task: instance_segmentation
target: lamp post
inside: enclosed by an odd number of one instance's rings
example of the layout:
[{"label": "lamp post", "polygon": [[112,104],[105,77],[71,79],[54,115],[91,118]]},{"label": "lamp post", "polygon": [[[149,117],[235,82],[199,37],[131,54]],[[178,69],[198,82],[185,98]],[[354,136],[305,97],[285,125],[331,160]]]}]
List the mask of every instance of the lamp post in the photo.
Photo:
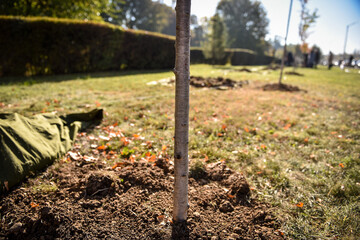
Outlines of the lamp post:
[{"label": "lamp post", "polygon": [[349,27],[354,25],[359,22],[357,21],[352,23],[351,23],[346,26],[346,30],[345,39],[344,48],[343,55],[344,61],[346,57],[346,48],[348,35]]}]

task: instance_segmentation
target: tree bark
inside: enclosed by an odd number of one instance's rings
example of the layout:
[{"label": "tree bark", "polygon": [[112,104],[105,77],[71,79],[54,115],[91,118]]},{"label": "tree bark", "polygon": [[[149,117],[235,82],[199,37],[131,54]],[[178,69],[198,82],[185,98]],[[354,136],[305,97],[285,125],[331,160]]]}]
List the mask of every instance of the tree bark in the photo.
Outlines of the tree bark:
[{"label": "tree bark", "polygon": [[190,74],[189,70],[190,66],[190,16],[191,0],[177,0],[176,5],[176,41],[175,46],[176,52],[176,56],[174,72],[176,77],[175,102],[175,141],[174,154],[175,162],[174,173],[175,171],[174,195],[173,218],[175,222],[179,222],[186,221],[187,217],[188,201],[188,155],[189,121],[189,92]]}]

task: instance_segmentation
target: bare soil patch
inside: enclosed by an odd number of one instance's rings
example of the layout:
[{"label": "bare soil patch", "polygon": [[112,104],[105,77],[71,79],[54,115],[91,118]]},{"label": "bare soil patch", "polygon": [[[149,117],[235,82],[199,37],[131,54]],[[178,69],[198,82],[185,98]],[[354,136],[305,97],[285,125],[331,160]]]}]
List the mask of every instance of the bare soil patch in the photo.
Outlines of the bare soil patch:
[{"label": "bare soil patch", "polygon": [[304,76],[304,74],[299,73],[295,71],[288,71],[284,73],[287,75],[302,76]]},{"label": "bare soil patch", "polygon": [[[250,197],[251,191],[247,182],[243,175],[230,169],[224,164],[220,162],[206,165],[200,174],[193,174],[189,181],[189,217],[187,223],[175,224],[171,220],[173,183],[173,166],[170,161],[159,158],[155,162],[141,161],[131,162],[124,161],[115,168],[108,167],[103,160],[91,161],[84,159],[60,161],[60,166],[51,166],[37,178],[31,179],[0,199],[0,205],[1,220],[0,225],[0,239],[130,239],[283,239],[277,220],[272,216],[270,207]],[[57,187],[52,189],[52,185]]]},{"label": "bare soil patch", "polygon": [[299,88],[299,87],[291,85],[285,84],[273,83],[275,84],[267,84],[261,87],[264,91],[280,91],[293,92],[297,92],[302,91],[306,92],[308,91]]},{"label": "bare soil patch", "polygon": [[[207,78],[199,76],[190,76],[190,85],[199,88],[211,88],[219,90],[226,90],[235,88],[239,88],[245,85],[249,84],[249,82],[247,81],[238,81],[227,78],[219,77],[214,78],[212,77],[207,77]],[[154,85],[158,84],[165,85],[171,85],[175,83],[175,79],[173,78],[165,78],[167,79],[163,79],[156,81],[148,83],[148,85]]]}]

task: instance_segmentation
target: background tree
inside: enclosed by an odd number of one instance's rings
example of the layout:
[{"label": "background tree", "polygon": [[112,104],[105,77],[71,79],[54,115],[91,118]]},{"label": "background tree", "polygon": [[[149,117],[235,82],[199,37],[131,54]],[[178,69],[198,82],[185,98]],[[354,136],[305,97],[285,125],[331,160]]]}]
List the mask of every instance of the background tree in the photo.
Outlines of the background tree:
[{"label": "background tree", "polygon": [[123,26],[129,28],[134,29],[138,29],[156,32],[160,32],[166,34],[175,35],[175,11],[170,7],[160,2],[154,2],[150,0],[113,0],[111,4],[112,4],[112,12],[108,16],[104,16],[105,20],[111,23]]},{"label": "background tree", "polygon": [[206,59],[211,59],[213,65],[214,64],[218,64],[224,59],[225,53],[226,30],[224,23],[220,17],[218,13],[217,13],[211,18],[210,23],[210,31],[203,46],[203,52]]},{"label": "background tree", "polygon": [[109,10],[109,0],[0,0],[0,15],[30,16],[42,16],[64,18],[86,19],[91,20],[102,20],[101,13]]},{"label": "background tree", "polygon": [[206,17],[202,18],[201,22],[199,21],[197,16],[195,15],[191,15],[190,23],[191,35],[191,46],[198,47],[200,47],[202,43],[205,39],[205,35],[204,22],[208,20],[207,19]]},{"label": "background tree", "polygon": [[234,48],[244,48],[253,50],[259,53],[263,53],[266,48],[265,36],[267,33],[268,20],[266,17],[266,12],[259,1],[241,0],[221,0],[217,7],[217,12],[224,22],[226,26],[228,35],[227,47]]},{"label": "background tree", "polygon": [[176,79],[175,102],[175,137],[174,156],[175,160],[174,173],[175,177],[174,190],[174,198],[173,219],[177,222],[186,221],[187,217],[188,201],[188,152],[189,130],[189,105],[190,59],[190,18],[191,0],[177,0],[176,5],[176,45],[175,43],[176,55],[175,66],[174,71]]},{"label": "background tree", "polygon": [[308,0],[299,0],[301,4],[300,24],[299,25],[299,34],[301,41],[301,49],[303,53],[304,54],[308,52],[308,46],[307,39],[311,33],[310,30],[309,32],[311,26],[315,24],[316,20],[319,16],[317,13],[318,10],[316,9],[312,12],[308,9],[306,3],[307,5]]}]

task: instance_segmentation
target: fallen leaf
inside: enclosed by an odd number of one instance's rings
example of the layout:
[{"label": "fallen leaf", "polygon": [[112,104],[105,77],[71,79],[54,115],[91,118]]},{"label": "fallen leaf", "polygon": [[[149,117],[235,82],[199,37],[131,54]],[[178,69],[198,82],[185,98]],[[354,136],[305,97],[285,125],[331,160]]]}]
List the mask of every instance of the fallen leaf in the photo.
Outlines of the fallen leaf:
[{"label": "fallen leaf", "polygon": [[137,134],[133,134],[133,137],[136,139],[140,137],[141,136]]},{"label": "fallen leaf", "polygon": [[146,157],[150,157],[151,156],[151,152],[146,152],[145,155]]},{"label": "fallen leaf", "polygon": [[35,208],[39,206],[40,205],[33,202],[30,203],[31,207],[31,208]]},{"label": "fallen leaf", "polygon": [[339,165],[342,169],[343,168],[345,167],[343,163],[339,163]]},{"label": "fallen leaf", "polygon": [[156,156],[154,153],[148,160],[148,162],[155,162],[156,160]]},{"label": "fallen leaf", "polygon": [[114,164],[112,168],[113,169],[118,168],[116,167],[120,167],[124,165],[124,166],[129,164],[125,163],[127,162],[118,162]]},{"label": "fallen leaf", "polygon": [[305,143],[308,143],[309,141],[308,137],[307,139],[306,137],[304,140]]},{"label": "fallen leaf", "polygon": [[292,126],[291,123],[289,123],[284,126],[284,130],[286,130],[290,128]]},{"label": "fallen leaf", "polygon": [[275,156],[276,154],[276,152],[270,152],[270,155]]},{"label": "fallen leaf", "polygon": [[205,155],[205,159],[204,159],[206,163],[209,159],[208,157],[209,156]]},{"label": "fallen leaf", "polygon": [[97,150],[105,150],[106,148],[106,146],[102,145],[98,147],[97,146]]},{"label": "fallen leaf", "polygon": [[167,146],[165,145],[162,146],[162,151],[165,151],[167,148]]},{"label": "fallen leaf", "polygon": [[265,146],[267,145],[261,144],[260,148],[261,146],[261,149],[266,149],[267,147]]},{"label": "fallen leaf", "polygon": [[227,127],[225,124],[223,125],[222,126],[222,130],[226,131]]},{"label": "fallen leaf", "polygon": [[244,130],[249,133],[249,129],[246,127],[244,127]]},{"label": "fallen leaf", "polygon": [[51,103],[48,101],[46,101],[46,105],[49,106],[50,106]]},{"label": "fallen leaf", "polygon": [[236,197],[235,196],[230,194],[227,194],[227,197],[232,199]]},{"label": "fallen leaf", "polygon": [[60,103],[59,100],[55,99],[52,101],[56,104],[59,104]]},{"label": "fallen leaf", "polygon": [[101,105],[101,103],[97,101],[95,101],[96,107],[100,107]]},{"label": "fallen leaf", "polygon": [[157,219],[159,222],[163,222],[165,219],[165,215],[161,215],[157,217]]},{"label": "fallen leaf", "polygon": [[296,204],[297,207],[302,208],[304,205],[304,203],[302,202],[300,202]]},{"label": "fallen leaf", "polygon": [[219,138],[220,137],[224,135],[222,133],[218,133]]}]

